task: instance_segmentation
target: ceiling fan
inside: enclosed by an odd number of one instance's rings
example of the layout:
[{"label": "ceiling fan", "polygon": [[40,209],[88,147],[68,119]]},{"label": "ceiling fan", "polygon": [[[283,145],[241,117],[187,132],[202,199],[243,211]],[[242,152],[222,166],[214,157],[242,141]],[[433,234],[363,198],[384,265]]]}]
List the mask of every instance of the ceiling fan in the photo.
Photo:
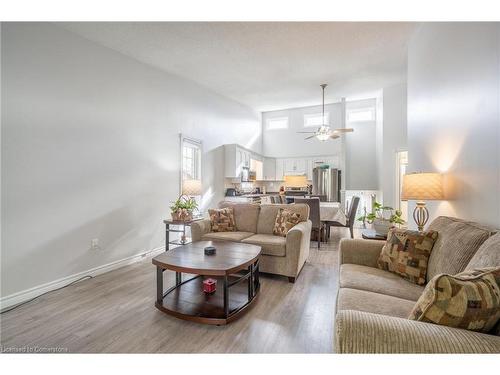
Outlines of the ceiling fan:
[{"label": "ceiling fan", "polygon": [[315,131],[300,131],[296,133],[313,134],[304,139],[307,140],[315,137],[321,141],[325,141],[329,139],[335,139],[339,138],[341,134],[349,132],[353,132],[354,129],[350,128],[337,128],[333,129],[325,123],[324,118],[325,120],[325,104],[324,95],[327,84],[321,84],[322,92],[322,125]]}]

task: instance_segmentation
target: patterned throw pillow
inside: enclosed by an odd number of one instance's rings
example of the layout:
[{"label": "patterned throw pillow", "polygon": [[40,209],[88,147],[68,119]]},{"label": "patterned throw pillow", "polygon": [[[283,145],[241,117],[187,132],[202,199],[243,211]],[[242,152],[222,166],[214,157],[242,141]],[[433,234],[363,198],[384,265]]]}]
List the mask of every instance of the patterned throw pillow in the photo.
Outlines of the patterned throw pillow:
[{"label": "patterned throw pillow", "polygon": [[426,277],[428,262],[434,243],[437,239],[438,233],[434,231],[424,232],[420,232],[393,228],[389,231],[387,240],[382,250],[378,260],[378,268],[395,273],[412,282],[419,285],[424,285],[426,282]]},{"label": "patterned throw pillow", "polygon": [[438,275],[431,279],[410,314],[409,319],[476,331],[486,333],[490,332],[500,320],[500,267],[494,267],[462,272],[454,276],[443,274]]},{"label": "patterned throw pillow", "polygon": [[235,225],[234,215],[233,208],[227,207],[229,208],[215,209],[209,209],[209,214],[211,225],[211,232],[230,232],[236,230]]},{"label": "patterned throw pillow", "polygon": [[284,208],[280,208],[278,212],[275,220],[275,224],[273,230],[273,234],[276,235],[285,237],[288,231],[294,226],[300,222],[300,214],[296,213]]}]

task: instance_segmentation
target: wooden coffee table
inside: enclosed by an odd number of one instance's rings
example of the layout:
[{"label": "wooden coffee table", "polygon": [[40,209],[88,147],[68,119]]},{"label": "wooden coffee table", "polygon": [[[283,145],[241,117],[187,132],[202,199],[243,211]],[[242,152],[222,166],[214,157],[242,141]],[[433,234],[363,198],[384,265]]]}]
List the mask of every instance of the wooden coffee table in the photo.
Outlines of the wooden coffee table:
[{"label": "wooden coffee table", "polygon": [[[236,319],[250,307],[258,295],[260,289],[259,272],[259,259],[262,247],[249,244],[219,241],[200,241],[169,250],[153,258],[152,262],[157,268],[157,297],[155,305],[159,310],[181,319],[202,323],[221,325],[226,324]],[[163,282],[163,273],[166,270],[176,271],[175,285],[164,291]],[[216,292],[210,294],[205,294],[202,289],[204,279],[209,277],[217,280]],[[204,255],[205,246],[215,246],[217,250],[215,255]],[[197,275],[183,280],[182,273]]]}]

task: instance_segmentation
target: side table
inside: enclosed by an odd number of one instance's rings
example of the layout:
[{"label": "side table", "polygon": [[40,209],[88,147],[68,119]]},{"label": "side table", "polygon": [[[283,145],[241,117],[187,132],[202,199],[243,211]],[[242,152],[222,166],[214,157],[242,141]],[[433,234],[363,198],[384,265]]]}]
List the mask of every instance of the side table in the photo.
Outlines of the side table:
[{"label": "side table", "polygon": [[[204,219],[200,217],[198,218],[194,218],[188,221],[168,220],[164,220],[165,228],[165,251],[169,251],[169,244],[178,245],[185,245],[191,242],[191,238],[186,238],[186,227],[191,225],[193,222]],[[170,241],[170,232],[182,233],[181,238],[178,240]],[[181,229],[175,229],[170,227],[173,226],[183,228]]]}]

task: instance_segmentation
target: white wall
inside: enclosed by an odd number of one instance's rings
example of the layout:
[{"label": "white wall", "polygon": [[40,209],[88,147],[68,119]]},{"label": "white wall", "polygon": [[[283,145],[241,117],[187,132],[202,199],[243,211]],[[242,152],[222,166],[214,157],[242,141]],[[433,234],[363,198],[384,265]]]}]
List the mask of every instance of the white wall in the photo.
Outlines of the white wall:
[{"label": "white wall", "polygon": [[499,25],[494,23],[430,23],[422,25],[409,44],[408,67],[408,129],[409,171],[437,171],[446,173],[453,186],[447,185],[449,201],[429,203],[432,218],[441,213],[468,219],[500,227],[500,132],[499,101],[500,97],[499,34]]},{"label": "white wall", "polygon": [[[40,23],[8,24],[2,25],[2,222],[1,295],[6,296],[19,291],[161,246],[163,242],[162,219],[169,216],[169,202],[177,198],[179,186],[179,132],[203,140],[205,153],[203,175],[206,206],[212,205],[223,197],[223,152],[220,146],[226,143],[239,143],[258,152],[262,152],[260,115],[235,102],[220,96],[196,84],[155,69],[75,35],[54,25]],[[92,238],[99,238],[102,251],[89,251]]]},{"label": "white wall", "polygon": [[[334,142],[320,142],[316,139],[304,140],[309,134],[299,134],[298,131],[316,131],[317,127],[304,128],[304,114],[315,114],[323,112],[321,106],[307,107],[295,108],[277,111],[265,112],[262,115],[263,127],[263,155],[270,157],[283,157],[304,156],[327,155],[338,155],[340,152],[340,139]],[[341,105],[339,103],[325,105],[325,113],[330,113],[329,124],[333,127],[341,127]],[[289,117],[289,128],[285,129],[267,130],[267,120],[271,118],[279,118],[282,117]]]},{"label": "white wall", "polygon": [[[378,190],[379,186],[378,175],[376,138],[377,136],[376,121],[369,121],[367,122],[347,122],[346,127],[354,129],[354,132],[345,135],[345,158],[346,170],[344,174],[346,179],[346,190]],[[347,102],[346,109],[348,113],[350,109],[376,108],[376,101],[372,99],[365,100]]]},{"label": "white wall", "polygon": [[396,171],[396,152],[407,149],[407,103],[406,82],[398,85],[387,87],[383,89],[383,121],[380,170],[379,176],[380,180],[380,189],[383,194],[383,202],[385,206],[398,207],[396,200],[396,182],[397,178]]}]

